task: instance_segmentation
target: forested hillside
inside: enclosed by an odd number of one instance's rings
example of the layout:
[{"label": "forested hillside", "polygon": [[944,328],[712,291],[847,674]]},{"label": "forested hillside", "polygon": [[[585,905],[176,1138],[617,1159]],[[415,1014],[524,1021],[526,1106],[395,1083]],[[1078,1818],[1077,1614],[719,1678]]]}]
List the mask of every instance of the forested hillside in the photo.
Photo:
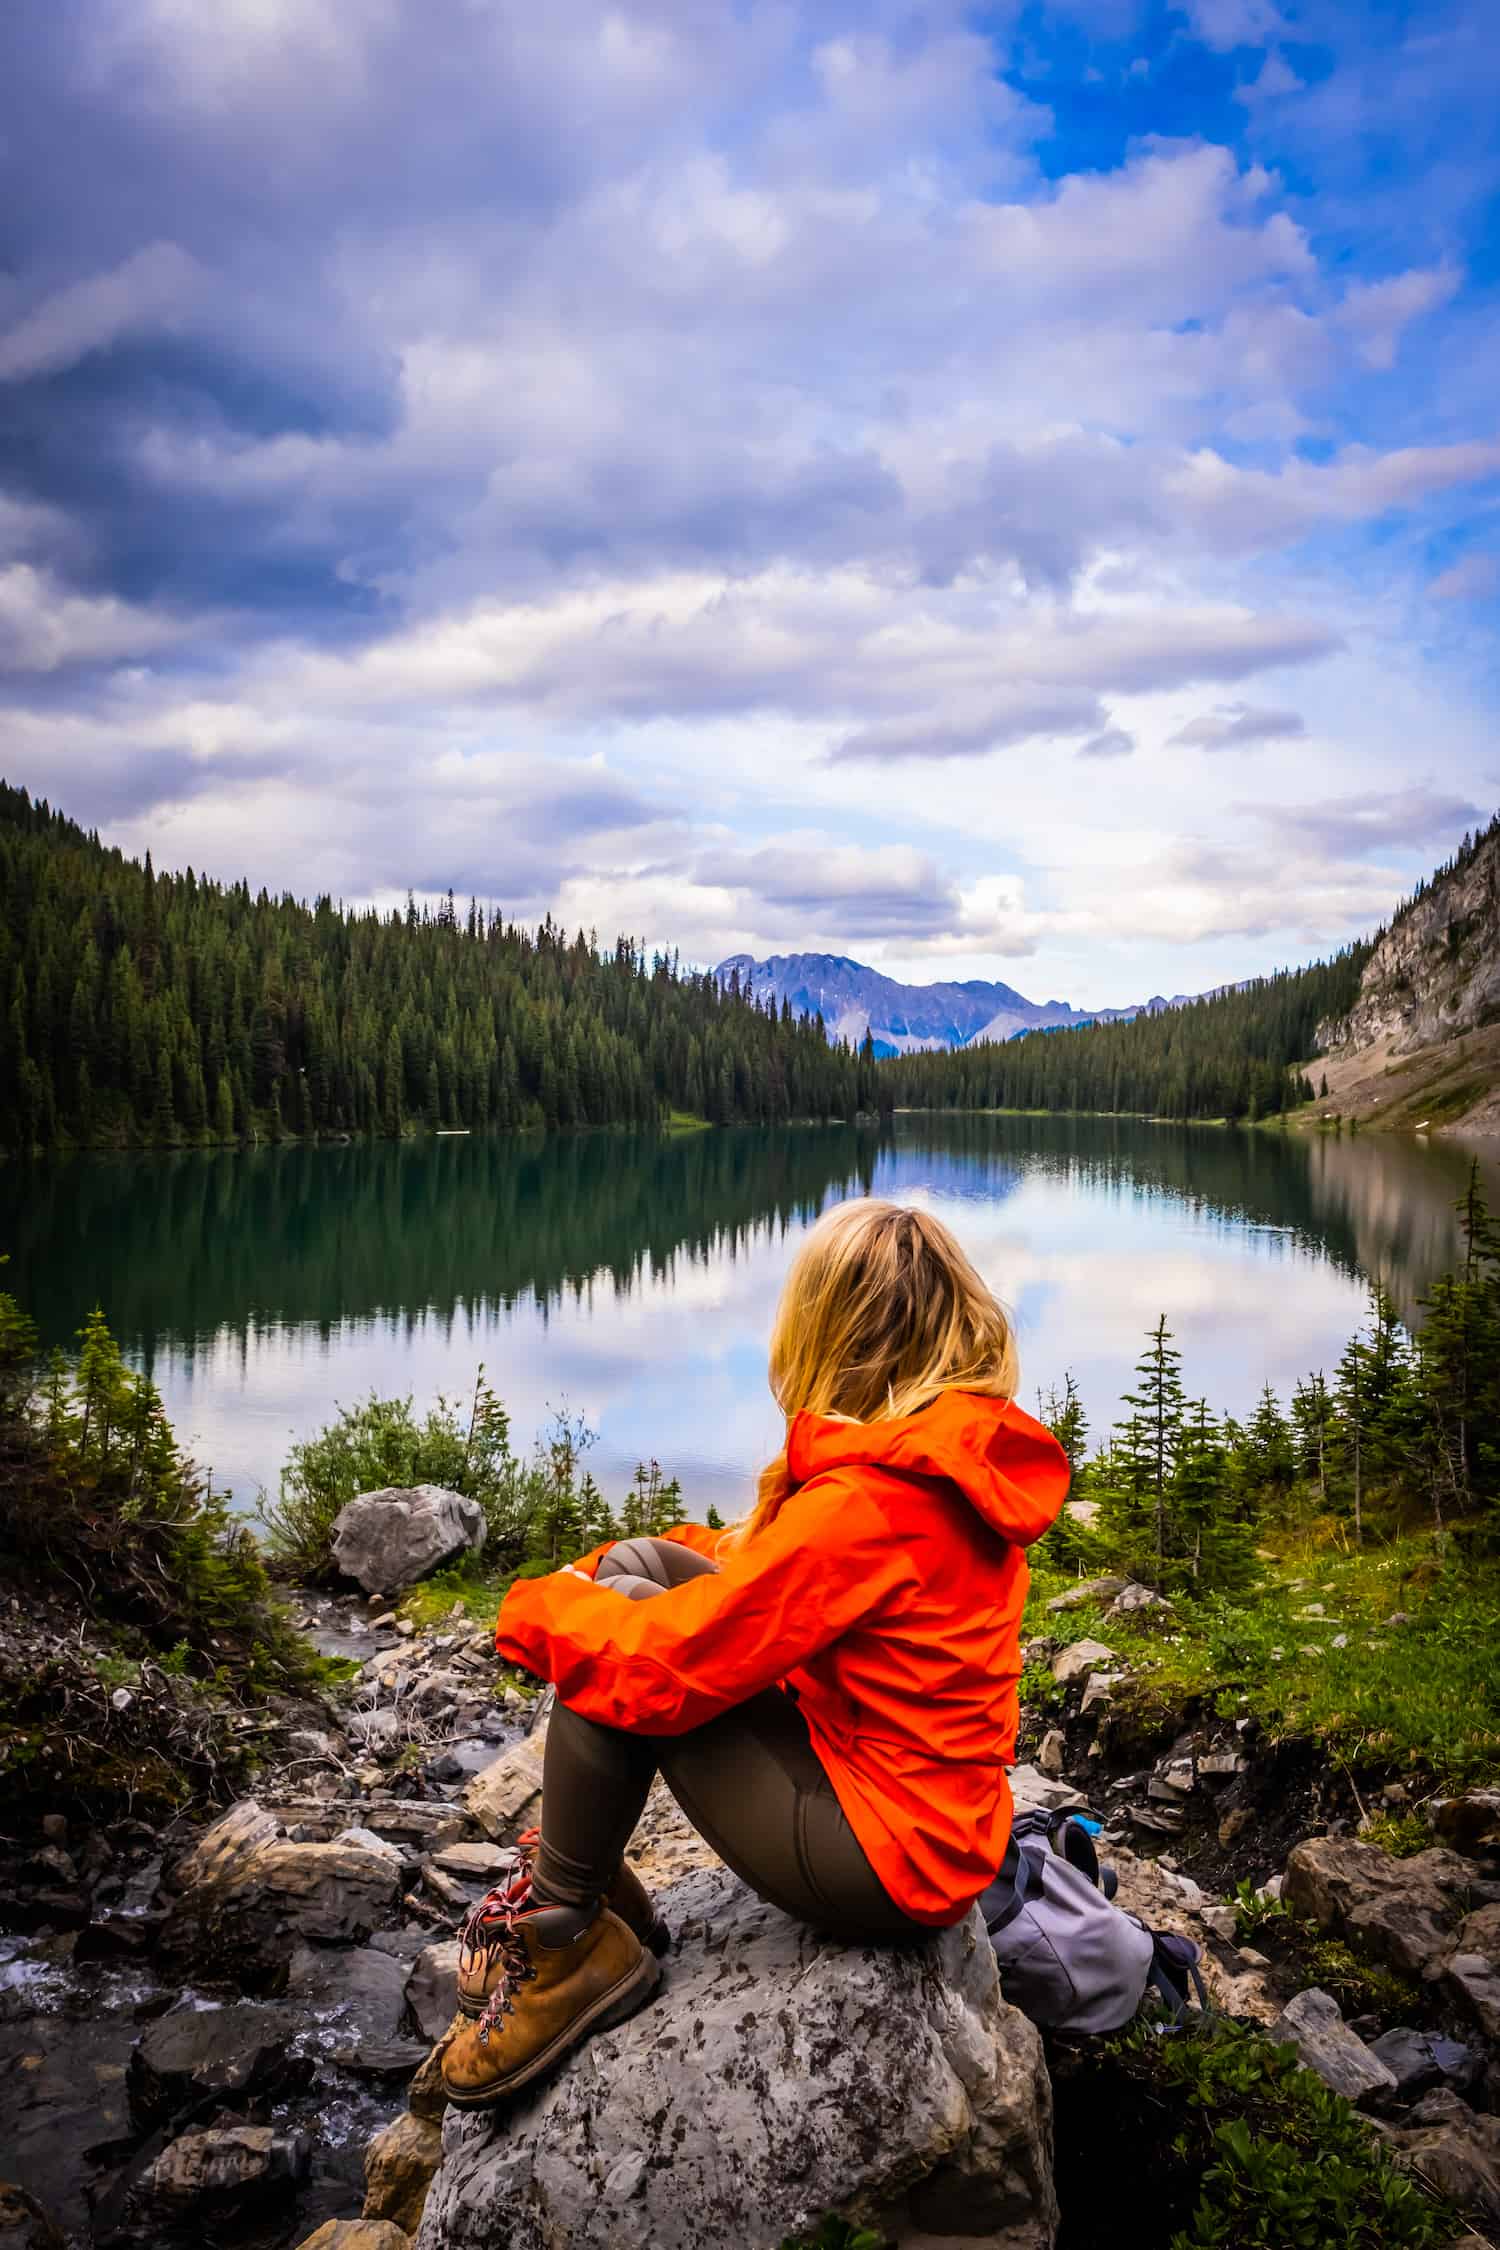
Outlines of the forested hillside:
[{"label": "forested hillside", "polygon": [[379,915],[176,875],[156,875],[24,792],[0,786],[0,1147],[142,1145],[342,1132],[396,1135],[408,1129],[657,1123],[674,1106],[720,1123],[850,1115],[877,1102],[873,1058],[827,1044],[821,1024],[773,1010],[622,940],[602,956],[581,932],[571,940],[549,922],[531,932],[471,905]]},{"label": "forested hillside", "polygon": [[1122,1112],[1181,1118],[1251,1119],[1280,1111],[1317,1090],[1292,1069],[1314,1053],[1317,1024],[1349,1010],[1372,947],[1362,942],[1325,961],[1126,1022],[1036,1033],[998,1043],[980,1043],[951,1052],[913,1054],[880,1064],[880,1076],[898,1107]]}]

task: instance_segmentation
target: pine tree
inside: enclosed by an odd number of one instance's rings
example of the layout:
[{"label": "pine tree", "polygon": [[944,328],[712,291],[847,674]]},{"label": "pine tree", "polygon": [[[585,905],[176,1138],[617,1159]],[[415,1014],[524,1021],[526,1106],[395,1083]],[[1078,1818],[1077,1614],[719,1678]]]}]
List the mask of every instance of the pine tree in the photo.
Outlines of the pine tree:
[{"label": "pine tree", "polygon": [[1040,1402],[1041,1418],[1062,1446],[1068,1460],[1070,1471],[1076,1476],[1086,1458],[1088,1431],[1087,1417],[1071,1370],[1065,1370],[1061,1395],[1054,1389],[1044,1395]]},{"label": "pine tree", "polygon": [[1145,1501],[1151,1512],[1156,1560],[1160,1566],[1167,1552],[1167,1497],[1180,1441],[1184,1403],[1179,1352],[1174,1348],[1164,1313],[1151,1334],[1148,1350],[1137,1364],[1138,1391],[1125,1393],[1124,1403],[1135,1409],[1122,1434],[1123,1458],[1122,1471],[1133,1494]]}]

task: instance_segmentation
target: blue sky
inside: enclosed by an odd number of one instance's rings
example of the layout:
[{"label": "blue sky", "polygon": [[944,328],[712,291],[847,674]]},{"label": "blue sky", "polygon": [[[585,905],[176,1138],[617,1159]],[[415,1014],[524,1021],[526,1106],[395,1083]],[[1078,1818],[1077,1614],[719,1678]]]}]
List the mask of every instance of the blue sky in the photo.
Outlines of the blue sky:
[{"label": "blue sky", "polygon": [[1030,994],[1103,1004],[1205,986],[1324,949],[1365,928],[1500,800],[1495,627],[1500,617],[1500,46],[1481,0],[1031,0],[999,8],[745,0],[370,0],[15,0],[0,131],[0,769],[157,860],[358,900],[446,888],[710,957],[828,947],[917,978],[996,974]]}]

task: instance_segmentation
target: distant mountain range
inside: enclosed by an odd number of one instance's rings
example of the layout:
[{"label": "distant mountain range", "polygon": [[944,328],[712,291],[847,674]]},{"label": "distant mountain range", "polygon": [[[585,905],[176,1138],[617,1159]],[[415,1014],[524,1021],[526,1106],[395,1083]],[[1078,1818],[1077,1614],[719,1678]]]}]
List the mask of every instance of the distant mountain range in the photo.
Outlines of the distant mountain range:
[{"label": "distant mountain range", "polygon": [[742,987],[748,979],[757,995],[789,1002],[795,1014],[822,1014],[829,1039],[861,1043],[868,1029],[878,1055],[961,1047],[980,1040],[1002,1041],[1028,1031],[1128,1019],[1183,1004],[1191,995],[1157,996],[1130,1008],[1086,1010],[1058,1000],[1034,1002],[1004,983],[967,980],[920,985],[901,983],[849,958],[819,953],[801,953],[755,961],[748,953],[731,956],[719,965],[716,975],[725,983],[736,973]]}]

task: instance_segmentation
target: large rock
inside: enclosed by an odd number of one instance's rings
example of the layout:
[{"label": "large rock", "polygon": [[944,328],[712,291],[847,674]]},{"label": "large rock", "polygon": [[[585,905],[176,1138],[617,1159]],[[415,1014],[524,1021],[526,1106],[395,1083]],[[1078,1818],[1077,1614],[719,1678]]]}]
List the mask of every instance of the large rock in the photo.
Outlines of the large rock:
[{"label": "large rock", "polygon": [[1398,1861],[1377,1848],[1325,1835],[1306,1840],[1295,1847],[1287,1860],[1283,1896],[1291,1911],[1314,1920],[1326,1933],[1349,1940],[1356,1948],[1414,1978],[1452,1952],[1475,1880],[1474,1865],[1450,1850],[1432,1849]]},{"label": "large rock", "polygon": [[218,2009],[178,2008],[148,2024],[130,2060],[128,2083],[131,2110],[139,2124],[150,2125],[175,2114],[187,2104],[213,2096],[225,2097],[270,2091],[288,2075],[290,2045],[299,2027],[298,2018],[287,2010],[242,2002]]},{"label": "large rock", "polygon": [[426,2250],[684,2250],[768,2250],[832,2212],[865,2222],[910,2250],[940,2242],[949,2250],[1050,2250],[1055,2231],[1049,2088],[1038,2033],[1000,1997],[993,1954],[978,1915],[916,1947],[836,1945],[760,1902],[726,1870],[708,1869],[684,1877],[661,1901],[679,1934],[662,1994],[629,2024],[594,2040],[546,2087],[499,2118],[451,2112],[417,2242]]},{"label": "large rock", "polygon": [[341,2059],[348,2054],[385,2049],[399,2039],[404,2024],[406,1965],[386,1950],[375,1946],[339,1947],[299,1944],[292,1953],[286,1984],[286,1999],[298,2012],[303,2050]]},{"label": "large rock", "polygon": [[333,1561],[342,1575],[355,1579],[371,1594],[394,1595],[484,1545],[485,1521],[480,1504],[442,1486],[425,1484],[404,1488],[382,1488],[355,1497],[336,1515],[330,1532]]},{"label": "large rock", "polygon": [[1370,2051],[1394,2074],[1398,2099],[1408,2102],[1444,2084],[1460,2087],[1473,2083],[1482,2069],[1481,2057],[1469,2046],[1432,2032],[1406,2026],[1393,2027],[1370,2043]]},{"label": "large rock", "polygon": [[1294,2046],[1304,2067],[1314,2072],[1333,2090],[1357,2106],[1375,2106],[1396,2093],[1396,2074],[1344,2024],[1337,2001],[1328,1993],[1312,1987],[1295,1996],[1271,2026],[1271,2038]]},{"label": "large rock", "polygon": [[1500,2117],[1475,2115],[1452,2091],[1437,2091],[1426,2096],[1402,2127],[1386,2130],[1385,2139],[1405,2157],[1422,2179],[1480,2224],[1500,2225]]},{"label": "large rock", "polygon": [[386,1855],[358,1845],[292,1842],[276,1839],[214,1862],[216,1870],[205,1880],[194,1882],[173,1901],[158,1941],[163,1960],[201,1977],[232,1982],[248,1992],[277,1991],[286,1984],[293,1945],[299,1940],[342,1945],[362,1944],[392,1914],[401,1892],[401,1868]]}]

